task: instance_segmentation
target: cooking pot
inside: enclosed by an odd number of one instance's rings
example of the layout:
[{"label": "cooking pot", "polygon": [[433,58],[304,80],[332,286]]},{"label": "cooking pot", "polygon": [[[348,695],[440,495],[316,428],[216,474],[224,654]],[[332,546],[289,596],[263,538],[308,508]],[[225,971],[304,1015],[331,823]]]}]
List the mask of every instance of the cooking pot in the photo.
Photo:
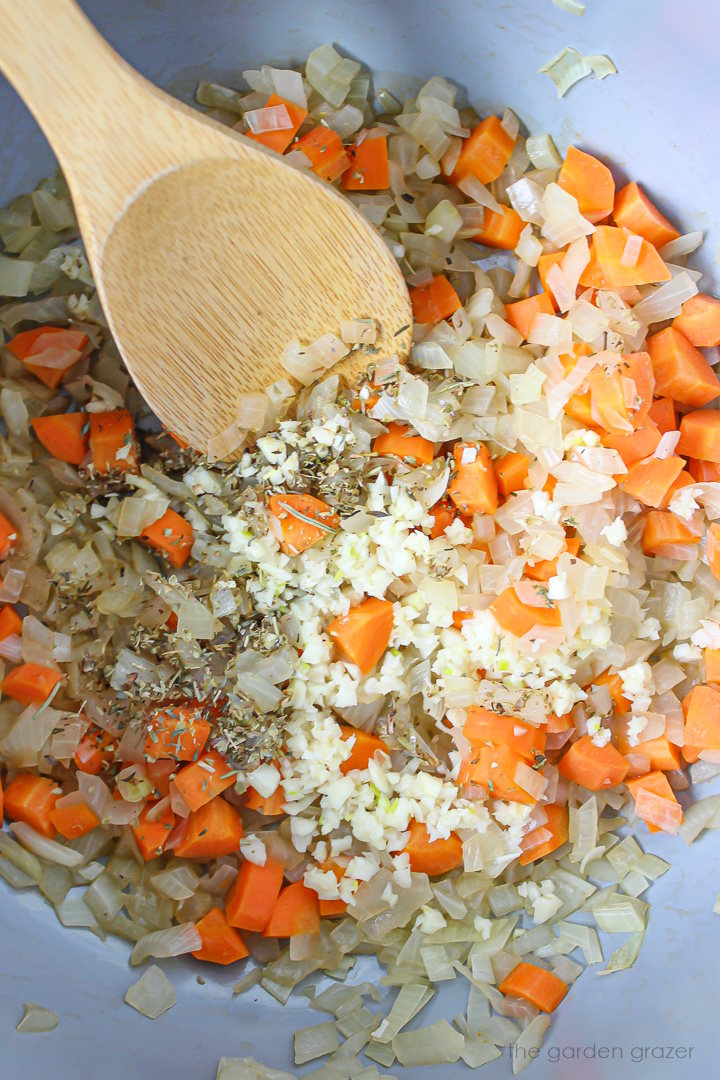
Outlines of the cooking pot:
[{"label": "cooking pot", "polygon": [[[608,160],[618,180],[639,179],[653,200],[684,230],[706,231],[704,249],[692,260],[717,286],[720,231],[714,213],[720,199],[716,122],[720,4],[715,0],[589,0],[581,19],[541,0],[202,0],[83,0],[84,9],[116,49],[150,79],[190,101],[199,76],[240,87],[242,69],[268,62],[281,66],[302,61],[313,47],[329,41],[373,70],[376,88],[385,85],[402,95],[436,73],[457,81],[482,115],[511,105],[531,133],[551,132],[562,152],[571,142]],[[13,892],[0,881],[0,1078],[121,1080],[168,1076],[176,1080],[213,1080],[218,1058],[252,1056],[301,1076],[318,1065],[292,1066],[292,1031],[327,1019],[295,994],[284,1010],[261,990],[232,997],[237,972],[176,961],[162,964],[176,987],[178,1004],[154,1023],[122,1003],[127,988],[140,974],[128,968],[129,945],[113,938],[102,943],[87,930],[64,929],[38,892]],[[559,1010],[529,1075],[534,1080],[704,1079],[717,1074],[720,1028],[717,1018],[717,967],[720,921],[711,911],[720,883],[720,844],[708,833],[690,850],[677,837],[642,838],[644,847],[671,861],[673,868],[650,889],[652,908],[645,944],[633,971],[599,979],[598,965],[586,971]],[[0,83],[0,204],[29,189],[54,166],[52,156],[37,127],[7,84]],[[589,77],[558,101],[554,84],[537,69],[566,45],[612,56],[620,73],[601,82]],[[461,977],[443,985],[416,1025],[465,1012],[468,986]],[[25,1001],[56,1010],[61,1020],[55,1033],[28,1036],[14,1034]],[[470,1075],[460,1062],[412,1074],[442,1080]],[[380,971],[372,958],[360,958],[351,978],[379,980]],[[482,1070],[484,1080],[511,1076],[508,1053]],[[602,936],[606,957],[620,943],[610,935]],[[389,1072],[405,1078],[413,1072],[395,1065]]]}]

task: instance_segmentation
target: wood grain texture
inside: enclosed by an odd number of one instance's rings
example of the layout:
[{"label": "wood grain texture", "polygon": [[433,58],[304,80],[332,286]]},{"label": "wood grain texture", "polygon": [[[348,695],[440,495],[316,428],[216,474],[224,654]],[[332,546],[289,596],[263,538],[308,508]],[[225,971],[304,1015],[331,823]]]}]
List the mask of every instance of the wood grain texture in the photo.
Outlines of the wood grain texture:
[{"label": "wood grain texture", "polygon": [[[337,332],[342,319],[373,316],[379,324],[377,359],[394,353],[404,359],[410,347],[412,314],[401,271],[381,238],[345,197],[315,177],[161,92],[127,65],[94,30],[73,0],[0,0],[0,66],[30,108],[54,149],[66,175],[105,313],[128,369],[153,410],[169,428],[202,451],[210,438],[233,422],[239,393],[265,387],[283,375],[282,352],[291,339],[309,342],[327,332]],[[340,364],[346,374],[364,369],[368,358],[361,353]]]}]

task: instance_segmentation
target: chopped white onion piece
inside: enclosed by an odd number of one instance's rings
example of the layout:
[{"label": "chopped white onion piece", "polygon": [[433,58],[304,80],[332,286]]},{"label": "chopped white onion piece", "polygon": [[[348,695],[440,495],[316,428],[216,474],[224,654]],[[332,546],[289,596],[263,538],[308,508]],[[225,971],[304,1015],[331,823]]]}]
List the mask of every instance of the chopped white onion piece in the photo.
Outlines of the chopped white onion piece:
[{"label": "chopped white onion piece", "polygon": [[135,1009],[144,1016],[154,1020],[176,1004],[177,1000],[174,988],[163,971],[157,965],[151,965],[136,982],[128,990],[125,996],[125,1002]]},{"label": "chopped white onion piece", "polygon": [[17,1033],[40,1033],[53,1031],[58,1026],[59,1020],[58,1014],[34,1003],[27,1003],[22,1006],[24,1010],[22,1018],[16,1027]]}]

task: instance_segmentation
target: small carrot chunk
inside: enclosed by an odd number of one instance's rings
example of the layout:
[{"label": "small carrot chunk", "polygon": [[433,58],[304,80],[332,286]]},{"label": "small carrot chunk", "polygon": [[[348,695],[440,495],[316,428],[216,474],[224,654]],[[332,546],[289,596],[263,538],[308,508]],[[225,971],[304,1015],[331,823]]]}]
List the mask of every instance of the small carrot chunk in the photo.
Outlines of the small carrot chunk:
[{"label": "small carrot chunk", "polygon": [[225,912],[230,925],[244,930],[261,933],[265,930],[272,916],[283,882],[283,865],[268,858],[262,867],[248,861],[242,862],[237,876],[229,889],[225,903]]},{"label": "small carrot chunk", "polygon": [[433,520],[433,525],[430,532],[430,539],[436,539],[442,536],[447,528],[458,516],[457,510],[454,505],[445,499],[433,506],[429,512]]},{"label": "small carrot chunk", "polygon": [[364,191],[375,191],[384,190],[390,187],[388,145],[387,135],[377,136],[369,133],[360,143],[346,148],[351,164],[342,177],[342,186],[345,190]]},{"label": "small carrot chunk", "polygon": [[542,1012],[551,1013],[556,1009],[568,992],[569,986],[553,973],[530,963],[520,962],[497,987],[503,995],[522,998],[532,1004]]},{"label": "small carrot chunk", "polygon": [[194,761],[203,750],[211,731],[210,724],[203,718],[201,710],[195,706],[177,705],[156,711],[147,722],[147,736],[144,749],[146,758],[156,760],[166,758],[171,758],[177,761]]},{"label": "small carrot chunk", "polygon": [[673,834],[678,832],[683,819],[682,810],[664,772],[654,771],[627,781],[627,786],[634,799],[636,815],[646,821],[651,832],[663,831]]},{"label": "small carrot chunk", "polygon": [[539,607],[527,605],[520,601],[513,586],[509,586],[490,604],[490,609],[501,628],[517,637],[523,637],[535,627],[560,627],[562,623],[560,611],[551,600]]},{"label": "small carrot chunk", "polygon": [[280,892],[267,925],[262,935],[266,937],[286,938],[317,933],[319,929],[319,907],[317,894],[305,886],[301,880],[288,885]]},{"label": "small carrot chunk", "polygon": [[656,380],[656,394],[666,396],[682,404],[698,408],[708,404],[720,395],[720,382],[704,355],[675,328],[671,326],[649,337],[646,344],[651,357]]},{"label": "small carrot chunk", "polygon": [[546,746],[546,736],[545,732],[524,723],[516,717],[492,712],[480,706],[470,706],[467,711],[463,734],[475,748],[489,742],[495,744],[508,746],[531,763],[544,755]]},{"label": "small carrot chunk", "polygon": [[0,512],[0,559],[4,558],[12,552],[18,540],[18,533],[17,529],[7,516]]},{"label": "small carrot chunk", "polygon": [[697,760],[702,750],[720,750],[720,690],[714,686],[697,685],[683,699],[682,706],[685,719],[683,755],[686,761],[693,762]]},{"label": "small carrot chunk", "polygon": [[616,432],[602,433],[601,438],[603,445],[608,448],[617,450],[626,466],[629,467],[652,455],[660,442],[661,433],[653,419],[647,418],[637,429],[630,434],[624,434]]},{"label": "small carrot chunk", "polygon": [[720,345],[720,300],[716,298],[703,293],[698,293],[683,304],[681,314],[674,318],[672,326],[681,333],[696,347],[712,347]]},{"label": "small carrot chunk", "polygon": [[683,470],[684,462],[681,457],[673,456],[663,460],[655,458],[638,462],[630,467],[627,473],[620,480],[620,486],[625,493],[633,497],[646,506],[657,508],[661,506],[668,491]]},{"label": "small carrot chunk", "polygon": [[418,286],[410,289],[410,298],[412,306],[414,321],[420,324],[437,323],[448,318],[462,306],[460,299],[456,291],[444,274],[437,274],[428,285]]},{"label": "small carrot chunk", "polygon": [[389,749],[383,740],[367,732],[342,724],[340,728],[342,741],[347,742],[354,738],[354,743],[352,747],[350,756],[340,766],[340,770],[344,775],[354,770],[364,770],[377,751],[389,754]]},{"label": "small carrot chunk", "polygon": [[194,535],[192,527],[187,521],[169,507],[159,519],[144,529],[140,536],[147,546],[164,554],[173,567],[180,568],[186,563],[190,556],[194,540]]},{"label": "small carrot chunk", "polygon": [[142,858],[147,862],[159,857],[163,852],[169,839],[176,822],[176,816],[169,805],[164,808],[158,816],[149,819],[148,815],[156,804],[152,803],[145,806],[139,817],[138,824],[132,827],[132,832]]},{"label": "small carrot chunk", "polygon": [[531,805],[535,803],[535,798],[517,784],[515,780],[518,764],[528,765],[526,759],[512,747],[504,744],[484,744],[473,750],[461,765],[458,779],[461,785],[470,784],[479,786],[487,790],[489,797]]},{"label": "small carrot chunk", "polygon": [[[24,363],[28,371],[50,388],[55,389],[60,385],[66,372],[80,360],[89,342],[89,338],[84,332],[55,326],[42,326],[17,334],[7,343],[7,347],[13,355]],[[59,367],[56,361],[61,361]]]},{"label": "small carrot chunk", "polygon": [[548,275],[550,270],[553,266],[561,264],[566,254],[566,248],[562,250],[543,254],[539,256],[537,267],[538,274],[543,291],[549,294],[553,303],[554,308],[557,309],[557,305],[553,294],[548,282]]},{"label": "small carrot chunk", "polygon": [[244,834],[240,815],[236,808],[224,799],[219,797],[212,799],[190,814],[185,820],[183,830],[174,848],[176,856],[186,858],[209,859],[231,854],[238,851],[240,842]]},{"label": "small carrot chunk", "polygon": [[[286,799],[284,788],[281,781],[274,792],[268,796],[262,796],[251,786],[247,787],[244,803],[247,808],[269,817],[280,816],[284,811],[284,806]],[[272,764],[277,768],[276,762]]]},{"label": "small carrot chunk", "polygon": [[340,899],[324,900],[319,898],[319,913],[321,918],[328,918],[343,916],[347,911],[348,906],[346,902]]},{"label": "small carrot chunk", "polygon": [[703,652],[705,667],[705,678],[708,683],[720,684],[720,649],[705,648]]},{"label": "small carrot chunk", "polygon": [[65,838],[69,840],[78,838],[93,830],[100,824],[100,819],[85,803],[79,803],[71,806],[56,807],[50,811],[50,819],[57,832]]},{"label": "small carrot chunk", "polygon": [[653,204],[639,185],[633,180],[618,192],[614,202],[613,215],[616,224],[640,236],[657,248],[661,247],[679,237],[679,232]]},{"label": "small carrot chunk", "polygon": [[339,136],[330,128],[323,126],[317,126],[294,143],[294,149],[302,151],[310,160],[312,171],[322,179],[332,182],[340,178],[351,164],[350,158]]},{"label": "small carrot chunk", "polygon": [[672,276],[654,247],[644,239],[635,265],[623,264],[622,260],[628,238],[632,235],[627,230],[610,226],[598,225],[590,241],[590,261],[582,273],[579,284],[586,288],[611,289],[668,281]]},{"label": "small carrot chunk", "polygon": [[62,675],[58,670],[34,663],[24,663],[12,669],[0,684],[0,692],[20,702],[26,706],[35,703],[39,704],[45,701],[58,683],[62,680]]},{"label": "small carrot chunk", "polygon": [[74,756],[75,765],[79,771],[94,775],[100,774],[104,764],[110,764],[114,759],[118,744],[117,737],[92,724],[81,738]]},{"label": "small carrot chunk", "polygon": [[671,431],[677,430],[677,416],[674,402],[671,398],[663,397],[653,401],[649,409],[648,414],[649,419],[656,425],[661,434]]},{"label": "small carrot chunk", "polygon": [[222,965],[229,965],[248,956],[249,952],[237,930],[230,926],[224,912],[220,907],[216,906],[195,924],[202,940],[202,948],[192,953],[196,959]]},{"label": "small carrot chunk", "polygon": [[631,702],[624,694],[624,689],[621,677],[618,672],[612,672],[608,669],[594,678],[591,685],[598,687],[607,686],[613,700],[614,705],[617,710],[622,713],[630,711],[631,706]]},{"label": "small carrot chunk", "polygon": [[500,176],[508,162],[512,153],[515,141],[503,127],[500,119],[496,116],[489,116],[481,121],[471,132],[470,136],[465,140],[450,180],[456,184],[465,177],[471,175],[484,184],[489,184]]},{"label": "small carrot chunk", "polygon": [[288,148],[293,141],[297,132],[308,115],[308,110],[274,93],[268,99],[264,108],[276,108],[282,106],[286,109],[291,126],[286,128],[256,133],[249,131],[245,132],[246,136],[281,154]]},{"label": "small carrot chunk", "polygon": [[89,423],[85,413],[79,412],[39,417],[31,419],[31,425],[40,443],[57,459],[76,465],[81,464],[87,454]]},{"label": "small carrot chunk", "polygon": [[697,535],[690,530],[680,518],[668,511],[651,511],[647,517],[642,536],[642,550],[645,555],[655,555],[663,553],[663,547],[696,543],[698,539]]},{"label": "small carrot chunk", "polygon": [[522,335],[523,339],[528,340],[533,321],[538,314],[555,315],[555,308],[549,293],[543,291],[533,296],[505,305],[506,320],[511,325]]},{"label": "small carrot chunk", "polygon": [[224,758],[214,749],[202,754],[199,760],[183,767],[178,773],[173,782],[180,796],[191,811],[195,811],[234,784],[236,779],[236,771],[229,768]]},{"label": "small carrot chunk", "polygon": [[472,236],[472,240],[479,245],[504,250],[514,250],[517,246],[526,224],[512,207],[501,205],[501,212],[492,211],[485,207],[482,227]]},{"label": "small carrot chunk", "polygon": [[393,421],[388,424],[388,431],[376,437],[373,444],[373,452],[385,456],[394,456],[418,465],[430,464],[434,457],[434,444],[428,440],[418,435],[410,435],[410,428],[406,425]]},{"label": "small carrot chunk", "polygon": [[544,808],[548,819],[546,823],[524,835],[521,842],[523,853],[518,860],[520,865],[526,865],[556,850],[567,842],[569,834],[569,814],[567,806],[560,806],[553,804],[546,804]]},{"label": "small carrot chunk", "polygon": [[51,819],[51,814],[60,795],[60,790],[55,781],[37,775],[21,772],[16,775],[4,790],[4,814],[12,820],[24,822],[32,827],[35,831],[48,838],[53,838],[57,833]]},{"label": "small carrot chunk", "polygon": [[678,454],[703,461],[709,461],[720,465],[720,413],[716,410],[699,410],[684,414],[680,424],[681,437],[677,447]]},{"label": "small carrot chunk", "polygon": [[576,198],[580,213],[592,223],[596,223],[608,217],[612,213],[615,196],[615,184],[611,173],[605,164],[593,156],[571,146],[568,150],[558,175],[557,183],[564,190]]},{"label": "small carrot chunk", "polygon": [[325,501],[306,494],[289,493],[271,495],[268,499],[268,511],[271,530],[279,541],[283,552],[290,555],[298,555],[320,540],[332,534],[339,526],[339,518]]},{"label": "small carrot chunk", "polygon": [[20,636],[22,632],[22,619],[13,607],[9,605],[4,605],[0,610],[0,641],[10,636]]},{"label": "small carrot chunk", "polygon": [[393,606],[391,602],[374,597],[369,597],[348,611],[347,615],[336,617],[327,628],[327,632],[345,658],[359,667],[363,674],[368,674],[380,660],[388,646],[393,626]]},{"label": "small carrot chunk", "polygon": [[498,492],[506,497],[515,491],[524,489],[528,477],[531,459],[528,455],[518,452],[510,452],[493,462],[493,466],[496,476]]},{"label": "small carrot chunk", "polygon": [[561,759],[558,766],[560,775],[594,792],[609,787],[614,787],[623,782],[629,769],[627,760],[609,743],[602,747],[595,745],[589,735],[585,735],[572,744]]},{"label": "small carrot chunk", "polygon": [[100,475],[106,475],[114,471],[125,472],[138,472],[138,450],[133,419],[125,408],[103,413],[90,413],[89,446],[92,458],[93,469]]},{"label": "small carrot chunk", "polygon": [[720,482],[720,463],[713,462],[695,459],[688,460],[688,470],[693,479],[697,482]]},{"label": "small carrot chunk", "polygon": [[454,448],[455,470],[447,489],[448,496],[462,514],[494,514],[498,507],[498,490],[496,476],[488,449],[481,441],[470,443],[457,443]]},{"label": "small carrot chunk", "polygon": [[463,861],[462,842],[455,833],[450,833],[449,837],[431,840],[426,825],[414,819],[410,824],[410,836],[403,850],[410,856],[410,867],[413,873],[424,873],[430,876],[438,876],[452,870],[461,865]]}]

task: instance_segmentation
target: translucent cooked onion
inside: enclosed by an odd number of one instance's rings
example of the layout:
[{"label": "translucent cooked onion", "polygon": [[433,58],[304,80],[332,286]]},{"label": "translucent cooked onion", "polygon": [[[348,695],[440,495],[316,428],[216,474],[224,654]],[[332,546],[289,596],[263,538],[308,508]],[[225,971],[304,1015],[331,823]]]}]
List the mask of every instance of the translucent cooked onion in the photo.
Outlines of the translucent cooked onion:
[{"label": "translucent cooked onion", "polygon": [[131,953],[130,961],[133,966],[141,964],[149,957],[164,958],[181,955],[200,950],[202,946],[202,938],[194,924],[190,923],[176,925],[167,930],[154,931],[146,934],[140,938]]},{"label": "translucent cooked onion", "polygon": [[142,1015],[152,1019],[156,1019],[174,1005],[177,1001],[176,993],[172,985],[160,968],[152,964],[128,990],[125,996],[125,1001]]}]

